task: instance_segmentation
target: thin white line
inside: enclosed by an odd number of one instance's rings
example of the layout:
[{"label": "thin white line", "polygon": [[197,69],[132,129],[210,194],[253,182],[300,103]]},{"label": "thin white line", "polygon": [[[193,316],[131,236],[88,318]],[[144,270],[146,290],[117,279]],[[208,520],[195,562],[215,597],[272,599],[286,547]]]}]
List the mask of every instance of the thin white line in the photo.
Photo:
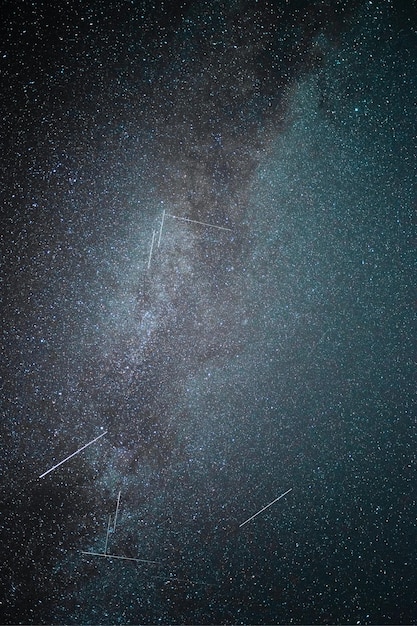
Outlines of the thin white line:
[{"label": "thin white line", "polygon": [[306,359],[310,358],[313,353],[319,345],[328,334],[330,331],[330,329],[326,329],[319,339],[313,346],[307,356]]},{"label": "thin white line", "polygon": [[218,229],[232,232],[232,229],[215,225],[191,219],[185,217],[181,217],[170,214],[165,214],[169,217],[180,220],[198,224]]},{"label": "thin white line", "polygon": [[158,249],[160,246],[161,240],[163,227],[164,223],[165,213],[165,208],[163,211],[162,217],[159,234],[158,243]]},{"label": "thin white line", "polygon": [[82,554],[87,555],[102,557],[123,560],[145,563],[162,565],[160,562],[154,561],[135,558],[131,558],[127,557],[113,555],[105,553],[101,553],[91,552],[81,551]]},{"label": "thin white line", "polygon": [[150,250],[149,254],[148,265],[148,269],[150,268],[152,255],[153,248],[156,232],[154,229],[153,231]]},{"label": "thin white line", "polygon": [[107,553],[108,542],[110,529],[111,519],[111,515],[109,515],[108,524],[107,529],[105,546],[104,551],[104,555],[108,554]]},{"label": "thin white line", "polygon": [[[155,561],[126,557],[108,554],[98,553],[94,552],[80,551],[83,555],[103,557],[106,558],[115,559],[138,562],[141,563],[155,564],[163,566],[163,563]],[[150,578],[163,580],[167,582],[181,582],[204,585],[207,586],[217,586],[217,583],[209,583],[201,581],[189,579],[185,579],[173,577],[165,576],[157,576],[151,575]]]},{"label": "thin white line", "polygon": [[260,510],[241,524],[240,523],[239,527],[245,526],[244,525],[253,519],[258,515],[264,511],[286,495],[291,491],[292,491],[292,488],[291,488],[282,494]]},{"label": "thin white line", "polygon": [[149,578],[152,579],[158,579],[166,581],[166,583],[171,582],[176,582],[174,581],[182,582],[190,584],[198,584],[208,586],[218,586],[218,583],[209,583],[197,580],[190,579],[186,579],[170,577],[166,577],[154,575],[150,575]]},{"label": "thin white line", "polygon": [[77,450],[77,451],[73,453],[57,464],[52,467],[48,470],[39,476],[39,478],[42,478],[64,463],[83,450],[95,442],[107,433],[109,431],[105,431],[105,432],[101,434],[97,437]]},{"label": "thin white line", "polygon": [[113,529],[113,531],[115,531],[118,514],[119,507],[120,501],[121,491],[119,491],[117,501],[117,503],[115,515]]}]

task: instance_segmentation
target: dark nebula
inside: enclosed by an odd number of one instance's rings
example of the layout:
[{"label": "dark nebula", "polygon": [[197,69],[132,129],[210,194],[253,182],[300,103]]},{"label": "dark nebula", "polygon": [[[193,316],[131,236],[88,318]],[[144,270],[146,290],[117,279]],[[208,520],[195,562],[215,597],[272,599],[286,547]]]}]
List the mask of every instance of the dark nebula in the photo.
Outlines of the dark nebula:
[{"label": "dark nebula", "polygon": [[[1,41],[2,359],[1,569],[0,620],[2,624],[409,624],[417,622],[416,585],[415,278],[417,7],[397,0],[256,0],[160,2],[128,0],[46,2],[2,2]],[[286,496],[242,524],[290,488]]]}]

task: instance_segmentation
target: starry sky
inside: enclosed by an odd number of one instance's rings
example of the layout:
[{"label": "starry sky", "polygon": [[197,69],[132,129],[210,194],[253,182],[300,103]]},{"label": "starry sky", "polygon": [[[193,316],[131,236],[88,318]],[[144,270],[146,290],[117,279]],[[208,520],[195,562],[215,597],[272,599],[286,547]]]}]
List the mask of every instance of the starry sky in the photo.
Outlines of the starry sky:
[{"label": "starry sky", "polygon": [[[417,146],[417,5],[399,0],[191,0],[180,2],[142,0],[3,1],[0,30],[2,362],[1,564],[0,623],[11,624],[417,624],[415,333],[415,232]],[[42,478],[42,474],[100,435],[99,439]],[[247,523],[242,523],[289,489],[288,494]]]}]

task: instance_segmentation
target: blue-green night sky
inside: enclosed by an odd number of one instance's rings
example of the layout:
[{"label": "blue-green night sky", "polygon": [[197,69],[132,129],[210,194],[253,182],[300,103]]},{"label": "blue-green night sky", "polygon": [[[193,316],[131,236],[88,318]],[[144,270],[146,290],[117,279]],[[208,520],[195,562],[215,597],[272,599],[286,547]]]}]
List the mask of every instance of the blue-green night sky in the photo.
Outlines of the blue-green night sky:
[{"label": "blue-green night sky", "polygon": [[417,124],[417,5],[397,0],[191,0],[179,2],[112,0],[4,1],[0,40],[2,360],[1,566],[0,624],[417,624],[416,496],[415,303]]}]

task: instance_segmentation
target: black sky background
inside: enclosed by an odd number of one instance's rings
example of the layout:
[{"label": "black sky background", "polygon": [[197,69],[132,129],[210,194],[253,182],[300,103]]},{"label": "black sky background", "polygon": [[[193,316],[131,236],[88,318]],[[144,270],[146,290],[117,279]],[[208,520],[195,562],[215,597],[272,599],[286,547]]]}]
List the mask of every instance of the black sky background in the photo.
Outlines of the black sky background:
[{"label": "black sky background", "polygon": [[[2,2],[1,34],[2,378],[2,623],[131,623],[416,623],[414,290],[416,125],[416,6],[414,2],[241,2]],[[110,537],[112,554],[162,561],[160,569],[80,556],[80,550],[101,551],[119,489],[122,495],[119,526]],[[152,229],[158,229],[163,208],[168,213],[232,229],[217,232],[167,217],[162,245],[147,268]],[[41,481],[38,475],[97,435],[109,431],[99,443]],[[240,530],[238,524],[292,486],[293,491],[265,515]]]}]

